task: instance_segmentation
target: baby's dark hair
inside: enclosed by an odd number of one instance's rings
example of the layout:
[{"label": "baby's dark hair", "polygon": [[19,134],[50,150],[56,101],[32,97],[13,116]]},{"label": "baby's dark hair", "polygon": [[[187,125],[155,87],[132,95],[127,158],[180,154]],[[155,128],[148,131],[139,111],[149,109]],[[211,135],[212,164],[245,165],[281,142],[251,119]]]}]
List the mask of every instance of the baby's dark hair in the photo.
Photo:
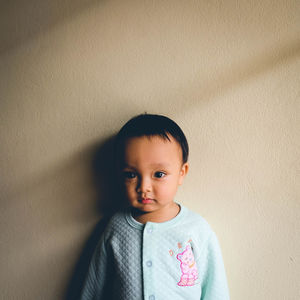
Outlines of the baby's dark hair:
[{"label": "baby's dark hair", "polygon": [[135,137],[147,136],[149,137],[154,136],[158,136],[166,140],[170,141],[169,135],[173,137],[177,141],[180,146],[182,150],[182,162],[186,163],[188,159],[189,149],[187,140],[182,130],[174,121],[167,117],[162,115],[150,114],[141,114],[136,116],[131,119],[121,128],[116,137],[115,144],[115,153],[118,157],[123,154],[125,144],[128,139]]}]

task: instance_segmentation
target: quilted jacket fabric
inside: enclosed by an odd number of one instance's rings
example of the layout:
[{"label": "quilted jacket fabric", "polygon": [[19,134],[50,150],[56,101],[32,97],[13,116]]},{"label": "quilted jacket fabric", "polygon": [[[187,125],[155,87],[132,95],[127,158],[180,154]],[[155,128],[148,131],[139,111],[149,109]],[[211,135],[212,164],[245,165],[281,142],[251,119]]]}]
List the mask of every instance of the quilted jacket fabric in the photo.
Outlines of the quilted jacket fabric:
[{"label": "quilted jacket fabric", "polygon": [[151,300],[164,300],[168,299],[177,300],[228,300],[229,296],[226,277],[221,253],[218,241],[215,234],[205,220],[199,215],[181,205],[181,210],[176,217],[166,222],[160,223],[149,222],[142,224],[136,221],[131,215],[129,211],[125,213],[118,213],[112,217],[94,253],[82,294],[82,300],[140,300],[144,299]]}]

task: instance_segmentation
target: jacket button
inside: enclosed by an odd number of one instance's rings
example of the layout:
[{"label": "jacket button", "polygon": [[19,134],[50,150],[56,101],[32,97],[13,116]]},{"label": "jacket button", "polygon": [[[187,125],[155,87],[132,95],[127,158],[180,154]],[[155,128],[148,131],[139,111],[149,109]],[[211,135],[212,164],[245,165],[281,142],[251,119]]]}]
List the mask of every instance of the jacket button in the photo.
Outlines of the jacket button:
[{"label": "jacket button", "polygon": [[152,265],[152,262],[151,261],[147,261],[146,265],[149,267],[153,266]]}]

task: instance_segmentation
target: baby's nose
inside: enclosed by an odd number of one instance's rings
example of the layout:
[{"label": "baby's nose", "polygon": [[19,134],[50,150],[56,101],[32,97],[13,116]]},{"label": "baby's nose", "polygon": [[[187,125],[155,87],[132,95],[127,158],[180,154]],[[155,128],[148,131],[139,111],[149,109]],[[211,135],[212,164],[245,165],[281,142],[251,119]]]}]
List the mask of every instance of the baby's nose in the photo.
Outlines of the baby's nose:
[{"label": "baby's nose", "polygon": [[137,192],[142,193],[150,192],[152,188],[151,184],[151,180],[147,178],[141,178],[138,183],[137,190]]}]

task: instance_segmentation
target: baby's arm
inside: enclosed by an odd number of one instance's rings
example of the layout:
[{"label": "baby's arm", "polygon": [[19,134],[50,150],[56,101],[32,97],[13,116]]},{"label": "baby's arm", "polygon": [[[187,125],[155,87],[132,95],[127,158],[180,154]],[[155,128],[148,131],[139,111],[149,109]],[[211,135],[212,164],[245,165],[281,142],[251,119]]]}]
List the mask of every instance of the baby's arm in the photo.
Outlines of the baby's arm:
[{"label": "baby's arm", "polygon": [[201,300],[229,300],[229,294],[224,266],[221,252],[219,244],[215,233],[212,233],[210,237],[206,246],[205,246],[201,255],[200,269],[204,270],[203,271],[202,276],[202,291]]},{"label": "baby's arm", "polygon": [[104,299],[104,292],[105,284],[107,273],[107,255],[104,242],[104,237],[103,235],[94,252],[89,268],[86,280],[85,281],[81,295],[81,300],[87,300]]}]

